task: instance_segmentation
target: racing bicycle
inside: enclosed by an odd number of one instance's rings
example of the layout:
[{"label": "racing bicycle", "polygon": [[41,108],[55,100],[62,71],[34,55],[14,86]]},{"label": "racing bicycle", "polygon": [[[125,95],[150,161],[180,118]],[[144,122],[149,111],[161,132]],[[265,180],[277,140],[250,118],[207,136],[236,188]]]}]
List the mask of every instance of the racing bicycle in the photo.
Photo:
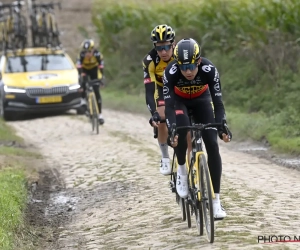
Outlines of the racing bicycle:
[{"label": "racing bicycle", "polygon": [[[26,17],[21,14],[22,6],[24,5],[24,1],[17,0],[10,4],[0,4],[2,22],[1,20],[1,27],[2,39],[4,43],[4,50],[9,49],[16,50],[14,49],[20,48],[25,49],[27,42],[27,30]],[[5,13],[4,9],[9,9],[9,12]]]},{"label": "racing bicycle", "polygon": [[98,86],[103,85],[102,81],[99,79],[90,80],[89,76],[85,75],[84,77],[83,75],[83,81],[85,82],[86,88],[87,111],[87,115],[92,125],[92,131],[95,131],[96,129],[96,133],[99,134],[99,120],[98,122],[99,116],[99,110],[97,101],[96,96],[94,90],[94,86]]},{"label": "racing bicycle", "polygon": [[[171,142],[173,141],[177,131],[185,129],[186,130],[191,130],[192,136],[192,150],[186,165],[188,169],[188,197],[184,201],[185,205],[181,206],[185,208],[186,216],[188,223],[188,227],[191,227],[191,222],[190,217],[194,214],[199,235],[203,236],[203,228],[205,225],[206,237],[210,243],[214,243],[214,234],[215,230],[214,223],[213,204],[213,200],[215,197],[208,167],[202,144],[202,133],[205,129],[209,129],[213,127],[221,127],[229,134],[230,134],[224,119],[221,123],[195,124],[191,112],[189,112],[190,121],[191,121],[192,126],[182,126],[176,128],[176,124],[172,124]],[[172,174],[175,191],[176,193],[176,174]],[[172,167],[172,171],[173,173],[173,165]]]}]

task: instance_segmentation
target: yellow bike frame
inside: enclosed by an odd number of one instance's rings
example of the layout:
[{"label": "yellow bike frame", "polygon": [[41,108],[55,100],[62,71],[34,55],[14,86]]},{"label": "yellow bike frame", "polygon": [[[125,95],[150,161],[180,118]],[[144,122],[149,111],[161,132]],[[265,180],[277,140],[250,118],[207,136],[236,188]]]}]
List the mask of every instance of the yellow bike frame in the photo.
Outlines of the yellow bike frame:
[{"label": "yellow bike frame", "polygon": [[[93,111],[92,100],[94,99],[95,101],[95,105],[97,114],[99,114],[99,111],[98,106],[96,101],[96,97],[94,91],[89,91],[88,98],[89,110],[91,115],[93,115]],[[92,98],[93,96],[94,98]]]},{"label": "yellow bike frame", "polygon": [[[196,172],[194,180],[194,184],[197,185],[198,183],[198,179],[201,180],[201,178],[200,173],[198,168],[199,164],[199,159],[201,155],[205,155],[203,151],[198,151],[200,152],[196,152],[194,166],[193,164],[193,169],[191,171],[195,170]],[[210,174],[209,170],[209,177],[211,188],[212,194],[212,198],[215,199],[215,195],[211,179]],[[186,163],[187,169],[189,172],[189,167],[188,156],[186,156]],[[197,197],[200,202],[201,199],[201,192],[197,192]],[[190,184],[191,182],[192,184],[191,175],[189,175],[190,180]]]}]

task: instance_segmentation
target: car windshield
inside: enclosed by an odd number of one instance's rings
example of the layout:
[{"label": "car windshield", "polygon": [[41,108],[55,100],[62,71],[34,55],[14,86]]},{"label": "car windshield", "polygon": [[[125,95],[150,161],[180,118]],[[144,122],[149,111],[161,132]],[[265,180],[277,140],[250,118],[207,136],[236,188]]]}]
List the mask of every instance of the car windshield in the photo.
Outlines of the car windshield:
[{"label": "car windshield", "polygon": [[8,57],[7,60],[5,72],[7,73],[26,72],[42,71],[57,70],[68,70],[73,69],[73,66],[65,56],[64,54],[53,54],[49,55],[34,55],[20,56],[16,56]]}]

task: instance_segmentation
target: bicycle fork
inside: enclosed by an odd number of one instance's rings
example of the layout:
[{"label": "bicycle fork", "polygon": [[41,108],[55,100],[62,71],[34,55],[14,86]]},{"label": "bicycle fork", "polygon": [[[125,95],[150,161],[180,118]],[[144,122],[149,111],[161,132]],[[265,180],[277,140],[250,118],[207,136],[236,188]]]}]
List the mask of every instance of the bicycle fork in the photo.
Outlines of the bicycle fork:
[{"label": "bicycle fork", "polygon": [[172,162],[172,166],[170,178],[169,184],[170,188],[173,193],[176,193],[176,184],[175,173],[173,172],[175,161],[175,152],[174,150]]},{"label": "bicycle fork", "polygon": [[[198,181],[197,176],[199,176],[199,181],[201,178],[201,173],[197,171],[199,171],[199,170],[198,167],[194,168],[195,173],[194,178],[196,184]],[[195,158],[196,158],[194,166],[199,166],[199,159],[201,154],[205,154],[202,152],[197,152]],[[215,195],[214,190],[212,183],[212,181],[210,175],[210,171],[209,173],[209,177],[208,175],[209,179],[210,185],[211,186],[212,198],[215,199]],[[202,199],[201,194],[201,190],[197,190],[197,193],[198,201],[201,201]]]}]

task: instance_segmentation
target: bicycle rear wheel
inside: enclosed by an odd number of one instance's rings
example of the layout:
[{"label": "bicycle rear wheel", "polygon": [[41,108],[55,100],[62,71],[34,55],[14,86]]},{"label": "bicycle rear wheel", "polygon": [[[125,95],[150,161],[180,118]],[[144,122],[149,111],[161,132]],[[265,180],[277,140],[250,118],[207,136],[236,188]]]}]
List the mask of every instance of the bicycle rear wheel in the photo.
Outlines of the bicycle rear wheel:
[{"label": "bicycle rear wheel", "polygon": [[87,104],[87,110],[89,122],[91,123],[92,127],[92,128],[93,133],[95,129],[93,119],[93,102],[92,98],[93,94],[88,92],[90,91],[88,89],[86,94]]},{"label": "bicycle rear wheel", "polygon": [[96,105],[97,105],[96,99],[94,94],[92,94],[92,108],[93,112],[92,117],[92,122],[93,132],[95,128],[96,129],[96,133],[99,134],[99,124],[98,119],[99,115],[98,114]]},{"label": "bicycle rear wheel", "polygon": [[202,205],[203,216],[205,228],[207,239],[210,243],[214,243],[214,223],[213,204],[212,191],[210,174],[209,171],[207,163],[204,154],[200,154],[198,160],[199,164],[198,169],[200,169],[200,186]]},{"label": "bicycle rear wheel", "polygon": [[202,207],[199,201],[197,201],[195,209],[195,213],[196,225],[199,235],[202,236],[203,234],[204,223],[203,222],[203,212]]}]

